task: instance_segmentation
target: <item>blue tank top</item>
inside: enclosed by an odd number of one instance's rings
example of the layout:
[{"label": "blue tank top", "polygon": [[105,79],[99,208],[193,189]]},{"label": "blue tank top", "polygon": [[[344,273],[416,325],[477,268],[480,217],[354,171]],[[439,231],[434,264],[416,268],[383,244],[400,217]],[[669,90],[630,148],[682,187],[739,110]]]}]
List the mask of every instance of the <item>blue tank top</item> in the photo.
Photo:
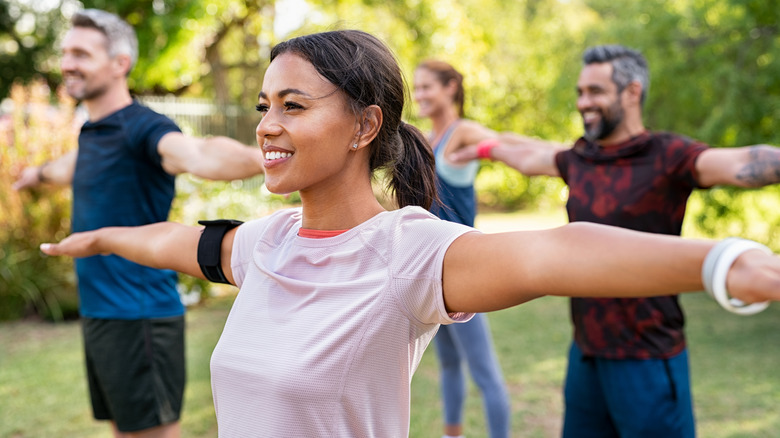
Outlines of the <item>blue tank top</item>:
[{"label": "blue tank top", "polygon": [[429,210],[438,217],[442,219],[470,226],[474,225],[476,213],[476,198],[473,185],[479,165],[477,159],[462,166],[454,166],[446,162],[444,158],[444,151],[458,123],[457,121],[450,125],[437,143],[432,146],[436,161],[436,181],[438,194],[441,201],[441,205],[434,203]]},{"label": "blue tank top", "polygon": [[[180,131],[173,121],[133,101],[132,104],[98,121],[84,123],[80,133],[76,167],[73,179],[73,210],[72,227],[74,232],[85,231],[111,226],[138,226],[167,220],[175,189],[173,176],[163,170],[157,148],[158,142],[166,133]],[[81,315],[86,317],[108,319],[136,319],[174,316],[183,314],[184,310],[176,288],[177,274],[173,271],[148,268],[114,255],[98,256],[76,259]]]}]

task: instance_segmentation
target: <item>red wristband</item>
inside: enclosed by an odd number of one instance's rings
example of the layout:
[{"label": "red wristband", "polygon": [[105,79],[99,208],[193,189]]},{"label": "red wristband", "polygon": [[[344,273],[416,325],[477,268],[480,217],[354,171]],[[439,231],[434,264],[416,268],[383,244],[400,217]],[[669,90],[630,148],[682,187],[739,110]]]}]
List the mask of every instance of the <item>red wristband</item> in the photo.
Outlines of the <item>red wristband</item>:
[{"label": "red wristband", "polygon": [[494,138],[490,138],[492,139],[487,139],[482,141],[478,143],[477,148],[477,154],[479,158],[486,159],[492,159],[491,152],[493,148],[499,145],[499,140]]}]

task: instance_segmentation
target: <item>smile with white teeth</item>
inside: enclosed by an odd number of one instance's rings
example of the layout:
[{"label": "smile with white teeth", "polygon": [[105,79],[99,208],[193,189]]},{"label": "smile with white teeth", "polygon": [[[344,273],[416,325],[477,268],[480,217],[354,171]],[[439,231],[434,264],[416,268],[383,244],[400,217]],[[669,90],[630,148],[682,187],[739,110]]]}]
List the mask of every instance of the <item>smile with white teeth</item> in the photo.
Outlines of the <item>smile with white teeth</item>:
[{"label": "smile with white teeth", "polygon": [[589,123],[595,120],[599,115],[599,113],[595,111],[587,111],[582,113],[583,120],[585,123]]},{"label": "smile with white teeth", "polygon": [[265,159],[270,161],[273,160],[290,157],[292,154],[288,152],[270,151],[265,153]]}]

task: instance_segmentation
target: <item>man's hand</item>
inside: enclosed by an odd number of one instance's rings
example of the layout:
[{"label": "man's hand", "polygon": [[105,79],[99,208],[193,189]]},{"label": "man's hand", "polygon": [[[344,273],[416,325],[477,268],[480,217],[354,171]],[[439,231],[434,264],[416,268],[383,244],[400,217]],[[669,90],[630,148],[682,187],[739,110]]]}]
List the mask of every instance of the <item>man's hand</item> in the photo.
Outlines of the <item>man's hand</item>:
[{"label": "man's hand", "polygon": [[19,174],[16,181],[12,187],[15,190],[20,190],[32,187],[42,183],[50,183],[56,185],[64,185],[71,184],[72,182],[77,160],[77,150],[72,150],[58,158],[48,161],[41,165],[24,168]]},{"label": "man's hand", "polygon": [[12,186],[13,189],[18,191],[19,190],[25,189],[36,186],[41,183],[39,175],[39,167],[27,167],[22,170],[19,174],[18,178]]}]

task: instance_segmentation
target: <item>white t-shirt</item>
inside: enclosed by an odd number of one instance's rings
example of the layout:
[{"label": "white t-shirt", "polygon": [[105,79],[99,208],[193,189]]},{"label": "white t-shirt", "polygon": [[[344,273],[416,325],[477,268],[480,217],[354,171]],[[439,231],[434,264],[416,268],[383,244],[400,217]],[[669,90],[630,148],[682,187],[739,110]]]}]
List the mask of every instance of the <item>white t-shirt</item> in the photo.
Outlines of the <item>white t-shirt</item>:
[{"label": "white t-shirt", "polygon": [[439,219],[418,206],[382,213],[339,236],[321,239],[304,238],[296,235],[301,226],[301,209],[286,209],[268,217],[243,224],[237,230],[232,255],[232,270],[239,292],[211,361],[212,387],[220,437],[408,437],[411,378],[439,324],[468,321],[474,314],[447,314],[442,297],[442,266],[445,252],[454,239],[474,229]]}]

